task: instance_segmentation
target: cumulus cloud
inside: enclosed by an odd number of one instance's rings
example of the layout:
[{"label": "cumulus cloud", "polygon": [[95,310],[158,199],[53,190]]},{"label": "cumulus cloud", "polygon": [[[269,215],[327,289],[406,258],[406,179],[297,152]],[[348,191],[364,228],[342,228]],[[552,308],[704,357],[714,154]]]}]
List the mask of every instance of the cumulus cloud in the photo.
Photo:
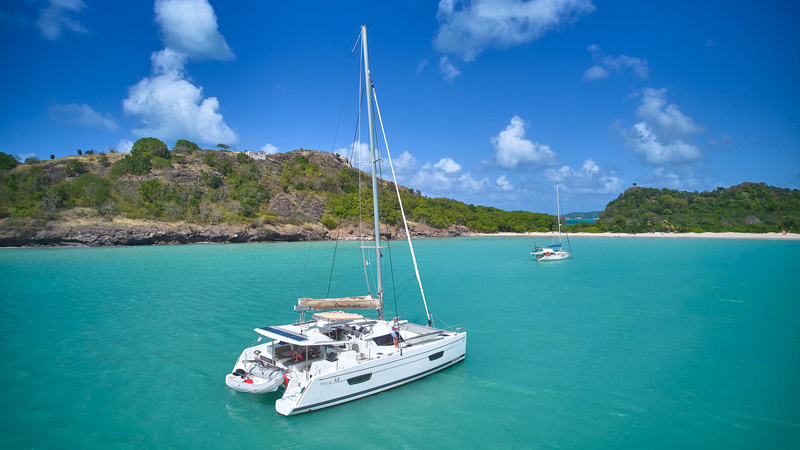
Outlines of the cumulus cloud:
[{"label": "cumulus cloud", "polygon": [[404,151],[398,158],[392,160],[395,172],[398,176],[409,174],[415,172],[417,167],[417,161],[408,151]]},{"label": "cumulus cloud", "polygon": [[439,162],[433,165],[434,168],[448,174],[452,174],[461,171],[462,166],[457,163],[451,158],[442,158]]},{"label": "cumulus cloud", "polygon": [[49,114],[51,118],[59,122],[69,125],[78,125],[106,129],[113,131],[117,130],[119,127],[110,114],[102,114],[93,110],[91,107],[85,104],[76,104],[72,103],[64,105],[58,104],[54,105],[49,108]]},{"label": "cumulus cloud", "polygon": [[371,160],[369,145],[363,142],[357,141],[352,144],[349,148],[342,147],[336,150],[335,153],[342,155],[348,158],[351,164],[356,167],[360,165],[369,163]]},{"label": "cumulus cloud", "polygon": [[464,172],[461,165],[451,158],[442,158],[436,163],[426,163],[415,173],[402,179],[408,186],[436,196],[447,196],[451,198],[460,198],[483,191],[491,184],[487,177],[476,181],[470,172]]},{"label": "cumulus cloud", "polygon": [[632,126],[627,136],[636,153],[643,157],[646,164],[659,166],[662,165],[673,165],[685,163],[697,160],[702,156],[697,146],[684,142],[680,139],[665,142],[650,128],[646,122],[640,122]]},{"label": "cumulus cloud", "polygon": [[80,33],[88,33],[78,20],[74,19],[70,14],[79,12],[87,7],[82,0],[50,0],[47,6],[39,10],[40,16],[36,23],[45,38],[51,40],[57,40],[64,29]]},{"label": "cumulus cloud", "polygon": [[583,78],[590,81],[609,77],[611,72],[619,73],[629,70],[642,79],[649,77],[649,67],[646,59],[624,55],[620,55],[616,57],[606,55],[598,45],[594,44],[586,48],[590,53],[595,64],[584,72]]},{"label": "cumulus cloud", "polygon": [[439,64],[440,71],[446,81],[450,82],[456,77],[461,75],[460,70],[450,61],[449,57],[445,55],[441,57]]},{"label": "cumulus cloud", "polygon": [[598,65],[594,65],[588,69],[584,72],[584,79],[589,80],[595,80],[607,78],[610,76],[610,73],[604,68]]},{"label": "cumulus cloud", "polygon": [[645,88],[642,92],[642,102],[637,111],[637,115],[641,120],[628,129],[623,131],[623,135],[629,144],[637,154],[643,158],[645,164],[656,166],[673,166],[695,162],[702,158],[702,153],[695,145],[688,141],[692,135],[702,131],[701,127],[697,126],[691,118],[683,114],[676,104],[667,104],[666,97],[666,89],[659,89]]},{"label": "cumulus cloud", "polygon": [[553,182],[564,186],[564,191],[585,194],[613,194],[622,191],[624,186],[624,181],[618,177],[614,170],[603,169],[594,162],[592,158],[585,160],[581,167],[577,170],[565,165],[557,169],[550,169],[546,171],[545,176]]},{"label": "cumulus cloud", "polygon": [[163,138],[186,138],[210,144],[219,143],[235,143],[238,139],[236,133],[225,123],[216,97],[203,98],[203,89],[190,82],[185,71],[185,65],[188,60],[208,59],[227,60],[235,57],[218,30],[214,11],[206,0],[157,0],[155,4],[156,21],[160,25],[165,48],[151,55],[151,75],[129,88],[128,97],[122,102],[125,113],[141,120],[143,127],[132,130],[139,135],[148,135]]},{"label": "cumulus cloud", "polygon": [[164,139],[169,138],[185,138],[208,143],[233,143],[237,141],[237,137],[233,130],[226,125],[219,111],[219,103],[216,97],[203,98],[202,89],[186,80],[184,71],[185,55],[168,48],[151,55],[152,69],[151,75],[130,88],[128,97],[123,102],[123,107],[126,114],[139,118],[145,126],[134,130],[135,134],[154,136]]},{"label": "cumulus cloud", "polygon": [[207,0],[156,0],[155,5],[156,21],[160,26],[164,43],[167,47],[187,55],[191,59],[198,60],[202,59],[231,60],[235,56],[218,29],[217,18],[213,9]]},{"label": "cumulus cloud", "polygon": [[269,154],[279,153],[279,148],[272,144],[268,143],[262,147],[261,150]]},{"label": "cumulus cloud", "polygon": [[666,92],[665,88],[660,89],[644,88],[642,102],[638,109],[637,113],[639,117],[654,125],[660,134],[667,140],[671,140],[690,135],[702,131],[702,128],[695,125],[693,120],[682,113],[677,105],[673,104],[667,105]]},{"label": "cumulus cloud", "polygon": [[508,126],[496,136],[490,139],[495,148],[496,153],[495,157],[496,163],[502,167],[509,168],[515,168],[519,166],[526,166],[543,167],[550,166],[556,163],[557,156],[555,152],[551,150],[549,146],[533,142],[525,138],[526,128],[526,124],[520,117],[515,115]]},{"label": "cumulus cloud", "polygon": [[509,191],[513,189],[513,187],[507,178],[506,175],[499,176],[496,181],[496,184],[504,191]]},{"label": "cumulus cloud", "polygon": [[437,16],[439,26],[434,39],[434,47],[438,52],[460,54],[464,61],[472,61],[479,54],[488,48],[503,48],[528,43],[536,40],[548,31],[583,14],[592,13],[596,7],[588,0],[440,0]]},{"label": "cumulus cloud", "polygon": [[126,153],[130,152],[133,146],[134,142],[133,142],[129,140],[121,140],[117,145],[116,149],[120,152]]}]

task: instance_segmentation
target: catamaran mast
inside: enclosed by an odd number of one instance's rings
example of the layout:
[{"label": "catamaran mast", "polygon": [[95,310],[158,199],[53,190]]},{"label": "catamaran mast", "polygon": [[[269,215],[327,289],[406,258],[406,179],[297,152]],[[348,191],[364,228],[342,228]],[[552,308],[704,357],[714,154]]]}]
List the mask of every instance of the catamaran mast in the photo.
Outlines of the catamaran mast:
[{"label": "catamaran mast", "polygon": [[362,25],[361,30],[362,50],[364,58],[365,76],[367,100],[370,153],[372,168],[372,181],[375,241],[375,252],[377,280],[377,298],[379,302],[378,318],[383,320],[383,293],[381,260],[380,227],[380,218],[378,200],[378,190],[377,171],[378,157],[376,145],[372,100],[373,96],[373,87],[369,65],[369,56],[367,38],[367,25]]}]

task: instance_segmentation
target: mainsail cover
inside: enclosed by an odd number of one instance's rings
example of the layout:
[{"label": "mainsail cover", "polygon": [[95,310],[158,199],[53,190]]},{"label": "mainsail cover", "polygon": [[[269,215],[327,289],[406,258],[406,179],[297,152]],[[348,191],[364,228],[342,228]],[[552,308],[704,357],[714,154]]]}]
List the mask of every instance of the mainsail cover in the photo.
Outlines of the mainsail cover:
[{"label": "mainsail cover", "polygon": [[295,306],[295,310],[311,311],[326,310],[353,310],[366,309],[377,310],[381,308],[379,300],[369,295],[364,296],[357,296],[337,298],[313,299],[315,298],[299,298],[297,306]]}]

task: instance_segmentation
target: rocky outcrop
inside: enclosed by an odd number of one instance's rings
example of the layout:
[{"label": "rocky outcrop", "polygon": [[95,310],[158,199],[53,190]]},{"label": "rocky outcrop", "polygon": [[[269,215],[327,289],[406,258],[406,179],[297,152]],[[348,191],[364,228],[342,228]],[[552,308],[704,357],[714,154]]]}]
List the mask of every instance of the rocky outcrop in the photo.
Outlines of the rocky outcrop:
[{"label": "rocky outcrop", "polygon": [[232,243],[321,240],[329,239],[329,231],[320,225],[295,226],[291,225],[257,228],[225,225],[217,226],[173,226],[168,224],[152,226],[126,226],[111,223],[69,226],[59,226],[35,230],[0,230],[0,247],[45,246],[88,246],[93,247],[185,244],[202,243]]}]

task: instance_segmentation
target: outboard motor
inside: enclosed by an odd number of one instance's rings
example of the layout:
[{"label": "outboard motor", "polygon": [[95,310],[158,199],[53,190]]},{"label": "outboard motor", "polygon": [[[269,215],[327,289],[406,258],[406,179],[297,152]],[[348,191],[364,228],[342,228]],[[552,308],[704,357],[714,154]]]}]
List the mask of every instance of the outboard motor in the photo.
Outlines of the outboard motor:
[{"label": "outboard motor", "polygon": [[243,369],[239,368],[240,369],[236,369],[232,374],[235,376],[238,376],[242,378],[244,378],[248,375],[247,374]]}]

